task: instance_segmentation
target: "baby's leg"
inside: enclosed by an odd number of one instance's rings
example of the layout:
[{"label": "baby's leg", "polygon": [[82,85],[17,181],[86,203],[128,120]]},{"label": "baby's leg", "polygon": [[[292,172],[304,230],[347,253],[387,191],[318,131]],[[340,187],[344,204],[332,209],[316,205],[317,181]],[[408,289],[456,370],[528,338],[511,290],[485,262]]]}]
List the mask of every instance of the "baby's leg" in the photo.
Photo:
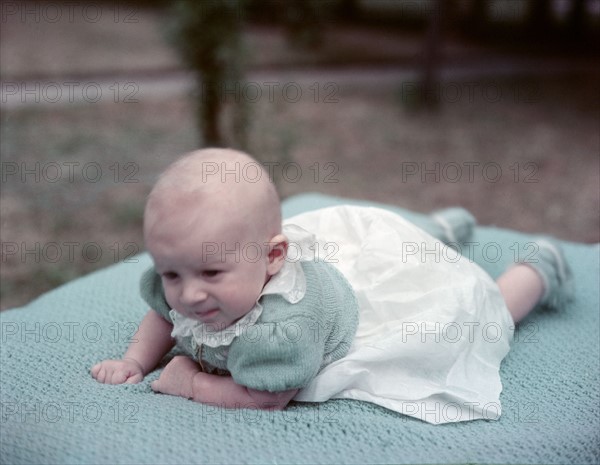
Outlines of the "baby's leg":
[{"label": "baby's leg", "polygon": [[515,323],[519,322],[539,304],[556,309],[563,307],[574,299],[574,290],[572,274],[559,244],[551,240],[540,238],[535,243],[538,249],[533,261],[525,263],[519,263],[509,269],[497,279],[497,283]]},{"label": "baby's leg", "polygon": [[496,280],[497,283],[503,296],[508,309],[515,323],[520,322],[536,306],[542,297],[544,290],[544,285],[540,276],[531,267],[521,264],[519,264],[510,268]]}]

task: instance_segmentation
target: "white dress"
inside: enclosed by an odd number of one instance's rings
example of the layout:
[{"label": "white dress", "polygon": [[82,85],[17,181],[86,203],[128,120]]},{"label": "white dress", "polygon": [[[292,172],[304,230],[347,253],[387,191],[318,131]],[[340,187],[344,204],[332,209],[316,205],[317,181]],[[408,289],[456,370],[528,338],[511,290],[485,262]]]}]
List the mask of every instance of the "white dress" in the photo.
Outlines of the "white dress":
[{"label": "white dress", "polygon": [[349,206],[338,206],[300,214],[283,222],[291,243],[288,258],[307,253],[307,244],[314,240],[310,253],[316,253],[339,269],[353,286],[360,306],[359,326],[350,351],[345,357],[326,366],[311,383],[297,394],[296,401],[319,402],[334,398],[343,398],[367,401],[431,423],[442,423],[480,419],[497,419],[501,412],[499,397],[502,387],[499,375],[500,363],[508,352],[513,335],[513,322],[496,284],[481,268],[395,213],[376,208]]}]

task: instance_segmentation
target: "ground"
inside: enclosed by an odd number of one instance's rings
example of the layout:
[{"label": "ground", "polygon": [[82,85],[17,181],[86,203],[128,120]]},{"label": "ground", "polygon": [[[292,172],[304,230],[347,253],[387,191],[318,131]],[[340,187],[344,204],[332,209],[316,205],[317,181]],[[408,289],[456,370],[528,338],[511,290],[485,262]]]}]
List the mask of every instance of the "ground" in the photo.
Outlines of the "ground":
[{"label": "ground", "polygon": [[[459,204],[472,211],[480,223],[583,242],[599,242],[599,162],[598,67],[585,60],[516,57],[448,39],[444,51],[446,57],[438,111],[415,111],[410,104],[420,90],[416,71],[421,41],[419,36],[330,27],[323,48],[317,55],[290,49],[277,28],[250,28],[246,33],[249,71],[243,92],[251,100],[248,151],[270,165],[282,197],[312,191],[389,203],[424,212]],[[161,15],[151,11],[136,11],[137,23],[124,23],[123,11],[118,20],[105,20],[96,22],[74,21],[61,27],[53,23],[9,20],[2,25],[0,50],[2,58],[2,168],[0,232],[2,243],[0,308],[5,309],[25,303],[41,293],[86,272],[126,259],[144,250],[140,227],[145,197],[158,173],[179,154],[200,147],[190,92],[194,81],[181,70],[176,54],[163,42]],[[95,102],[95,94],[81,94],[81,89],[102,91],[102,98]],[[228,111],[233,111],[234,94],[230,94]],[[63,97],[55,100],[56,89],[63,90]]]}]

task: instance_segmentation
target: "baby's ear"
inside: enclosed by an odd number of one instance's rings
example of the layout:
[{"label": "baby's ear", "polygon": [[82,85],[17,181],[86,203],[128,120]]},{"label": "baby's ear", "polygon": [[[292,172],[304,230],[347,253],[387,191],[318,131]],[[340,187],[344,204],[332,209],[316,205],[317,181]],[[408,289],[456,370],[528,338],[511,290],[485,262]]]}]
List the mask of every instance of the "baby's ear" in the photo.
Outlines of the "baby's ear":
[{"label": "baby's ear", "polygon": [[267,273],[271,276],[277,273],[283,266],[286,258],[288,245],[288,241],[286,236],[282,234],[278,234],[271,239],[268,243],[268,256]]}]

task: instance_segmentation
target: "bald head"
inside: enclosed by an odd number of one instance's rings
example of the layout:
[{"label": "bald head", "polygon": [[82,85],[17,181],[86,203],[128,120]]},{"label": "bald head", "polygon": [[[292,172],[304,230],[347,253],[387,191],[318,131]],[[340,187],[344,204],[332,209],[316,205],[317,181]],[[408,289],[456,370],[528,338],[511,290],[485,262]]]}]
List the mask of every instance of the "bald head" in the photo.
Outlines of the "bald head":
[{"label": "bald head", "polygon": [[280,202],[276,190],[265,169],[255,160],[245,153],[229,149],[202,149],[185,155],[171,165],[163,172],[150,194],[146,206],[144,222],[144,234],[149,234],[155,226],[171,213],[184,209],[192,221],[200,214],[207,218],[225,216],[234,226],[241,225],[249,229],[252,235],[264,236],[263,241],[281,232],[281,215]]}]

